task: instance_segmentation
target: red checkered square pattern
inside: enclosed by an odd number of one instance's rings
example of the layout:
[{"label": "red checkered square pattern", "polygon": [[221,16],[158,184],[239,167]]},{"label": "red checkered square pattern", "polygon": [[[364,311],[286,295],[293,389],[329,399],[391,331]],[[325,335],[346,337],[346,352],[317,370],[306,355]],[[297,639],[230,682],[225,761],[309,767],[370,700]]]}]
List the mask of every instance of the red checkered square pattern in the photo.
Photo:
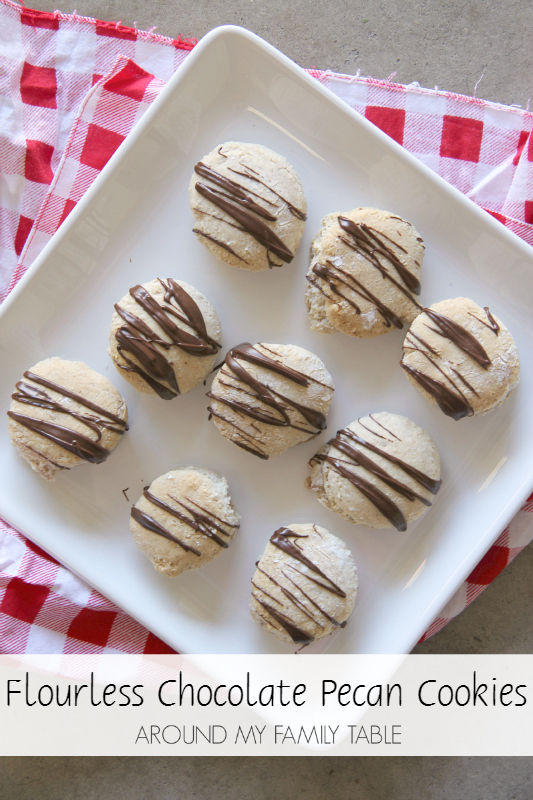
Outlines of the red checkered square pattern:
[{"label": "red checkered square pattern", "polygon": [[403,109],[390,108],[379,106],[367,106],[365,110],[365,116],[385,133],[400,144],[403,144],[406,113]]},{"label": "red checkered square pattern", "polygon": [[[3,131],[0,137],[0,172],[22,188],[16,196],[0,195],[0,291],[4,294],[14,285],[73,208],[186,55],[192,44],[74,15],[53,14],[22,8],[8,0],[0,0],[0,17],[25,59],[11,61],[0,53],[0,75],[20,75],[18,89],[0,79],[0,99],[21,107],[22,124]],[[311,71],[311,75],[395,140],[460,189],[527,242],[533,245],[533,117],[530,113],[448,93],[402,86],[383,81]],[[0,653],[42,652],[89,653],[114,652],[172,653],[169,647],[0,520],[0,557],[5,569],[0,574]],[[424,635],[424,639],[438,631],[483,590],[533,537],[533,494]],[[148,41],[161,57],[153,60],[140,45]]]},{"label": "red checkered square pattern", "polygon": [[20,83],[20,89],[22,102],[29,105],[50,108],[57,108],[56,94],[57,90],[56,70],[48,67],[39,67],[24,61]]},{"label": "red checkered square pattern", "polygon": [[52,182],[53,174],[51,164],[54,148],[50,145],[40,141],[26,139],[26,155],[24,176],[27,180],[48,185]]},{"label": "red checkered square pattern", "polygon": [[[21,113],[12,114],[0,132],[0,169],[7,186],[21,186],[15,196],[0,194],[0,205],[10,213],[1,217],[0,299],[4,297],[12,282],[13,272],[28,238],[44,242],[37,232],[28,233],[28,221],[36,221],[60,163],[82,104],[93,84],[93,76],[97,76],[96,84],[108,77],[112,82],[109,92],[121,93],[130,105],[122,109],[128,130],[122,131],[118,122],[112,130],[123,138],[137,119],[136,112],[150,82],[155,83],[156,91],[168,80],[193,46],[193,42],[172,39],[119,25],[71,15],[43,12],[21,7],[9,0],[0,0],[0,108],[19,107]],[[165,57],[157,59],[157,80],[153,81],[153,69],[142,68],[142,52],[147,42],[157,46]],[[121,55],[123,67],[132,58],[127,74],[120,76],[115,64]],[[72,197],[72,203],[80,199],[79,194]],[[149,92],[148,103],[155,98]],[[19,185],[22,177],[27,184]],[[13,76],[19,76],[17,86]]]},{"label": "red checkered square pattern", "polygon": [[445,115],[443,121],[440,151],[441,157],[478,163],[483,135],[483,121],[474,119]]},{"label": "red checkered square pattern", "polygon": [[91,123],[88,127],[87,134],[80,157],[80,163],[99,171],[102,170],[105,165],[124,139],[124,137],[112,131]]}]

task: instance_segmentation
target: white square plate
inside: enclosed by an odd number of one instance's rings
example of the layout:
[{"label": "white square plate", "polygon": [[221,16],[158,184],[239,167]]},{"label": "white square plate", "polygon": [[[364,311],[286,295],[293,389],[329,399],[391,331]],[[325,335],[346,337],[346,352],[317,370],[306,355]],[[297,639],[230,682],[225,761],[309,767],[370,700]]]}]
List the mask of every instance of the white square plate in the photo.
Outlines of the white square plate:
[{"label": "white square plate", "polygon": [[[173,647],[185,653],[284,652],[284,647],[254,624],[248,612],[251,574],[268,538],[280,526],[306,520],[323,525],[349,543],[360,572],[360,594],[347,628],[310,650],[365,653],[408,652],[524,500],[533,482],[533,376],[528,349],[533,337],[533,258],[531,249],[454,190],[269,45],[242,29],[229,27],[212,31],[194,50],[5,303],[0,317],[1,409],[5,415],[13,385],[35,362],[52,355],[83,361],[112,379],[127,400],[132,428],[114,454],[102,466],[82,465],[49,485],[30,470],[10,446],[5,423],[0,430],[0,514]],[[425,305],[461,294],[489,307],[509,325],[522,355],[522,384],[502,408],[483,418],[452,421],[418,395],[398,366],[403,338],[400,331],[369,341],[311,333],[302,301],[310,242],[325,212],[349,210],[360,205],[384,208],[411,221],[426,241],[422,299]],[[297,343],[321,356],[337,384],[327,433],[270,461],[262,461],[228,443],[208,421],[203,386],[171,402],[138,394],[118,376],[106,352],[112,307],[131,286],[158,276],[181,278],[195,286],[214,303],[223,324],[223,351],[242,341]],[[286,156],[300,174],[310,208],[303,241],[293,262],[278,270],[252,274],[216,262],[193,235],[187,188],[194,164],[216,145],[229,140],[261,143]],[[408,416],[433,434],[442,456],[444,484],[432,509],[406,532],[368,530],[350,525],[322,507],[304,486],[308,460],[330,434],[359,416],[384,410]],[[206,568],[172,579],[159,575],[132,542],[128,527],[129,509],[147,483],[170,468],[192,464],[210,468],[226,476],[243,524],[232,547]]]}]

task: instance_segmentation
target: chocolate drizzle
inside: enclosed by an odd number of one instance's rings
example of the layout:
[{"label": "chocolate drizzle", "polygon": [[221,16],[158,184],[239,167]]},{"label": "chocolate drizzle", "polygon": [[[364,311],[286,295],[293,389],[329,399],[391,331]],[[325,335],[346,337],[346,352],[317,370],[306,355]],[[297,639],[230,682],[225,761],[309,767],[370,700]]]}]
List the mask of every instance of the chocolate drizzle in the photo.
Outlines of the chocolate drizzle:
[{"label": "chocolate drizzle", "polygon": [[[168,497],[180,506],[187,514],[163,501],[149,491],[149,487],[144,487],[143,494],[145,499],[191,528],[196,532],[215,542],[218,546],[224,549],[228,547],[228,541],[232,534],[239,526],[231,524],[222,520],[214,514],[188,498],[186,504],[169,493]],[[177,544],[185,550],[200,556],[201,552],[177,537],[146,513],[134,506],[131,511],[131,516],[143,527]],[[222,526],[230,528],[229,532]]]},{"label": "chocolate drizzle", "polygon": [[[273,426],[294,428],[312,436],[326,428],[326,417],[322,412],[298,403],[285,395],[278,392],[250,374],[239,361],[245,361],[258,365],[278,374],[301,386],[308,386],[310,382],[319,382],[291,368],[259,351],[249,343],[243,343],[230,350],[225,357],[225,365],[229,371],[222,369],[220,383],[227,388],[239,392],[243,399],[230,399],[211,392],[206,393],[208,397],[232,409],[239,415]],[[255,442],[255,437],[222,414],[216,412],[210,405],[209,410],[210,414],[225,422],[235,429],[237,438],[232,440],[240,447],[264,459],[268,458]],[[288,412],[287,405],[295,409],[309,427],[302,423],[293,422]],[[224,383],[223,377],[230,379],[232,383]]]},{"label": "chocolate drizzle", "polygon": [[53,423],[19,414],[8,410],[8,416],[25,427],[36,432],[85,461],[92,463],[103,463],[111,452],[89,438],[68,428]]},{"label": "chocolate drizzle", "polygon": [[387,328],[392,325],[399,329],[403,329],[403,322],[392,310],[383,303],[361,283],[361,282],[348,272],[328,261],[326,265],[318,263],[313,266],[312,272],[327,282],[332,292],[341,297],[353,308],[357,314],[361,314],[361,310],[357,304],[343,293],[339,288],[338,284],[344,285],[354,293],[376,306],[383,319]]},{"label": "chocolate drizzle", "polygon": [[[168,351],[173,346],[177,346],[185,352],[198,357],[212,357],[220,349],[220,345],[208,335],[204,318],[196,302],[175,280],[168,278],[166,282],[158,279],[164,290],[164,304],[158,303],[142,285],[136,285],[130,289],[130,295],[135,301],[161,329],[169,339],[162,339],[155,331],[136,315],[117,304],[114,309],[124,322],[115,333],[117,348],[125,364],[114,361],[120,369],[136,373],[163,399],[171,399],[180,393],[172,363],[161,350]],[[195,332],[192,334],[177,325],[174,319],[186,324]]]},{"label": "chocolate drizzle", "polygon": [[[269,267],[282,266],[271,259],[273,255],[282,262],[290,263],[295,256],[267,223],[278,221],[278,214],[274,213],[280,203],[271,201],[205,164],[198,162],[194,168],[197,175],[210,183],[198,182],[194,185],[197,192],[234,220],[238,225],[231,225],[250,235],[265,248]],[[287,200],[259,176],[257,172],[250,167],[241,163],[242,171],[229,167],[227,169],[246,180],[261,184],[288,208],[291,214],[301,220],[305,220],[306,215]],[[203,231],[195,229],[196,233],[202,235],[243,261],[247,262],[229,246]],[[225,158],[227,156],[219,150],[219,154]],[[217,217],[222,222],[228,221]],[[271,207],[266,209],[265,204]]]},{"label": "chocolate drizzle", "polygon": [[[337,436],[329,442],[330,446],[341,452],[347,461],[327,453],[315,455],[310,463],[317,462],[326,462],[341,475],[352,483],[377,509],[394,527],[401,531],[406,531],[407,522],[400,508],[384,492],[350,468],[359,466],[365,469],[404,498],[411,502],[417,500],[427,506],[431,505],[430,501],[390,474],[352,444],[356,444],[375,453],[401,469],[408,476],[433,495],[437,494],[442,482],[432,478],[404,461],[361,437],[348,427],[337,432]],[[362,427],[367,428],[358,420]],[[374,435],[384,438],[378,434]]]},{"label": "chocolate drizzle", "polygon": [[298,534],[288,528],[284,527],[275,531],[270,540],[271,544],[299,561],[321,577],[325,579],[328,585],[321,584],[325,590],[330,592],[340,597],[345,598],[347,594],[331,580],[315,563],[311,561],[291,539],[308,538],[304,535]]},{"label": "chocolate drizzle", "polygon": [[472,334],[459,324],[453,320],[429,308],[425,308],[424,311],[429,318],[436,324],[439,330],[432,328],[429,329],[438,334],[447,338],[476,361],[481,366],[486,370],[491,363],[490,359],[481,344]]},{"label": "chocolate drizzle", "polygon": [[[464,390],[466,389],[476,397],[480,395],[464,375],[450,363],[447,371],[438,363],[441,358],[439,352],[428,344],[424,339],[410,331],[405,339],[404,350],[416,351],[426,358],[442,375],[445,382],[428,375],[423,371],[401,361],[400,365],[425,391],[433,397],[443,412],[456,420],[473,415],[474,411]],[[484,348],[475,336],[455,321],[429,308],[423,310],[436,328],[424,323],[430,331],[449,340],[485,370],[492,364]],[[487,322],[468,311],[469,315],[482,325],[488,328],[497,336],[500,329],[488,307],[484,307]],[[459,379],[464,389],[454,379]]]},{"label": "chocolate drizzle", "polygon": [[244,263],[248,263],[248,261],[239,255],[228,245],[215,238],[215,237],[197,228],[193,228],[193,233],[194,233],[205,238],[224,249],[240,260]]},{"label": "chocolate drizzle", "polygon": [[[391,282],[418,310],[423,309],[412,295],[420,293],[420,284],[416,276],[405,267],[392,248],[391,245],[405,253],[405,249],[384,234],[363,223],[355,223],[351,219],[339,215],[337,219],[342,232],[338,239],[365,259],[370,265],[378,270],[383,278]],[[352,272],[338,265],[337,259],[328,259],[323,263],[315,263],[312,268],[312,274],[317,277],[308,276],[307,280],[329,300],[337,304],[341,299],[350,305],[359,316],[362,312],[357,302],[345,290],[375,306],[387,327],[403,328],[403,322],[398,315],[365,286]],[[326,292],[316,278],[322,280],[329,288],[331,295]],[[393,275],[388,267],[392,267],[398,275],[398,279]]]},{"label": "chocolate drizzle", "polygon": [[[297,577],[302,577],[324,590],[341,598],[346,598],[346,593],[309,558],[304,553],[295,540],[309,538],[305,535],[299,534],[283,526],[272,535],[270,543],[290,556],[323,580],[320,580],[302,571],[289,562],[281,572],[284,578],[290,583],[292,588],[283,585],[258,564],[257,569],[263,575],[279,590],[287,602],[280,601],[252,580],[253,589],[252,595],[265,612],[288,633],[295,644],[308,644],[315,640],[313,634],[300,627],[290,615],[290,610],[294,609],[307,617],[311,624],[323,630],[325,626],[320,617],[336,627],[345,627],[346,622],[341,623],[325,611],[325,609],[305,591]],[[275,608],[265,598],[279,605],[279,609]],[[271,619],[265,618],[270,625]],[[262,597],[256,593],[261,592]]]},{"label": "chocolate drizzle", "polygon": [[294,256],[292,252],[275,233],[271,228],[239,204],[234,202],[221,192],[198,181],[194,187],[200,194],[234,219],[242,226],[242,230],[249,234],[264,247],[268,253],[272,253],[285,263],[290,263]]},{"label": "chocolate drizzle", "polygon": [[471,316],[483,325],[493,331],[493,333],[497,336],[500,330],[500,327],[491,313],[488,307],[483,307],[488,321],[481,320],[475,315],[469,312],[470,317]]},{"label": "chocolate drizzle", "polygon": [[202,177],[209,180],[230,195],[233,202],[253,212],[257,215],[269,221],[274,221],[278,218],[266,209],[255,202],[241,186],[240,184],[222,175],[211,168],[200,162],[195,165],[195,172]]},{"label": "chocolate drizzle", "polygon": [[349,240],[342,238],[345,243],[369,261],[384,277],[391,278],[390,274],[380,261],[379,257],[393,266],[407,288],[419,296],[421,288],[418,278],[405,267],[392,249],[382,240],[385,239],[405,253],[405,249],[385,235],[364,223],[357,223],[343,216],[338,216],[339,227],[350,236]]},{"label": "chocolate drizzle", "polygon": [[452,391],[442,382],[432,378],[421,371],[402,362],[399,362],[403,369],[415,379],[420,385],[424,389],[435,399],[438,405],[445,414],[456,420],[473,415],[473,410],[467,400],[463,396]]},{"label": "chocolate drizzle", "polygon": [[[102,463],[111,452],[98,444],[102,437],[102,430],[107,429],[122,436],[129,427],[125,420],[80,395],[30,371],[26,371],[23,376],[29,383],[21,381],[16,384],[16,391],[11,395],[12,399],[19,403],[70,416],[80,422],[96,434],[96,441],[82,434],[60,425],[11,411],[6,412],[12,419],[27,428],[34,431],[82,459],[92,463]],[[32,384],[37,384],[75,402],[93,413],[82,413],[53,398],[49,393]],[[51,461],[56,466],[60,466]]]},{"label": "chocolate drizzle", "polygon": [[232,172],[257,182],[264,186],[284,203],[288,208],[292,215],[304,222],[307,218],[306,214],[292,204],[283,196],[264,181],[257,177],[257,173],[248,166],[243,164],[242,165],[244,172],[238,171],[232,168],[229,168]]}]

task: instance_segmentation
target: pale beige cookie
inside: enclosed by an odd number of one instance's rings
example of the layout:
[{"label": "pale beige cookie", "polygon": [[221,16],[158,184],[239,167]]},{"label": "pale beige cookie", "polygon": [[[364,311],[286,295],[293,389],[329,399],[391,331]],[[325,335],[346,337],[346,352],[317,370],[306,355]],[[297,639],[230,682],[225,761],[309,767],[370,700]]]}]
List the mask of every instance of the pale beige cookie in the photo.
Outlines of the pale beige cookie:
[{"label": "pale beige cookie", "polygon": [[431,504],[440,487],[440,460],[436,445],[431,436],[408,418],[385,412],[379,412],[360,418],[343,429],[310,460],[311,472],[306,485],[318,494],[318,501],[350,522],[372,528],[396,527],[400,531],[406,530],[407,522],[417,519]]},{"label": "pale beige cookie", "polygon": [[520,366],[517,348],[511,335],[501,320],[492,315],[488,307],[482,308],[466,297],[435,303],[417,317],[406,336],[403,347],[404,353],[401,364],[411,382],[424,396],[438,405],[445,414],[457,420],[467,416],[484,414],[500,405],[519,382]]},{"label": "pale beige cookie", "polygon": [[189,391],[204,381],[211,370],[221,344],[221,328],[219,319],[213,306],[201,293],[187,283],[169,278],[163,280],[158,278],[148,283],[132,287],[129,292],[115,307],[111,325],[108,352],[121,375],[138,391],[159,396],[167,400]]},{"label": "pale beige cookie", "polygon": [[172,470],[157,478],[144,492],[131,511],[130,528],[136,544],[152,562],[157,571],[169,577],[174,577],[187,570],[199,568],[216,558],[227,548],[239,526],[240,516],[233,507],[226,480],[210,471],[193,467]]},{"label": "pale beige cookie", "polygon": [[255,621],[279,639],[300,645],[305,645],[329,635],[338,627],[344,627],[354,607],[358,584],[357,572],[351,553],[343,542],[324,528],[310,524],[292,524],[287,527],[281,528],[274,533],[258,563],[252,582],[251,614]]},{"label": "pale beige cookie", "polygon": [[118,443],[128,428],[126,403],[110,381],[81,362],[73,362],[54,357],[40,362],[26,372],[17,384],[8,413],[10,439],[19,453],[37,473],[51,481],[59,470],[67,470],[83,462],[102,463]]},{"label": "pale beige cookie", "polygon": [[340,332],[363,338],[374,337],[402,327],[412,321],[422,309],[415,296],[420,293],[420,275],[424,252],[424,242],[410,223],[388,212],[370,208],[358,208],[347,213],[335,212],[324,216],[319,231],[312,242],[310,256],[311,260],[306,283],[306,305],[312,329],[324,333]]},{"label": "pale beige cookie", "polygon": [[194,233],[216,258],[234,267],[254,271],[283,266],[292,260],[302,236],[305,223],[307,206],[301,182],[296,172],[284,157],[261,145],[227,142],[215,148],[197,164],[189,186],[190,203],[195,219]]},{"label": "pale beige cookie", "polygon": [[326,418],[334,391],[332,378],[320,358],[297,345],[263,344],[252,345],[245,343],[229,350],[207,396],[211,399],[209,411],[214,423],[222,434],[240,448],[264,459],[280,454],[293,446],[313,437],[326,428]]}]

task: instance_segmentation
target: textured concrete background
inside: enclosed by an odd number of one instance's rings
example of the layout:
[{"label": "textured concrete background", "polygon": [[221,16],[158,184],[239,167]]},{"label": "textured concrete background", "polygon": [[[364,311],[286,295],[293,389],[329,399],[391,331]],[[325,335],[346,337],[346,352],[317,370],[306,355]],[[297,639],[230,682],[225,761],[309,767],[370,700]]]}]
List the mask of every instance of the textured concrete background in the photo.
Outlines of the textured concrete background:
[{"label": "textured concrete background", "polygon": [[[251,29],[303,66],[386,78],[396,71],[395,80],[471,94],[491,100],[526,106],[533,93],[533,15],[528,4],[518,0],[466,0],[402,0],[269,0],[198,0],[194,6],[180,0],[72,0],[75,6],[60,0],[28,0],[28,5],[47,11],[60,10],[125,23],[147,29],[156,24],[159,34],[199,38],[218,24],[237,24]],[[289,758],[73,759],[5,758],[0,763],[0,800],[58,799],[104,800],[108,798],[209,800],[223,798],[266,800],[282,798],[317,800],[327,795],[337,800],[464,800],[531,800],[533,794],[532,764],[530,759],[410,758]],[[533,653],[533,548],[529,548],[496,580],[476,602],[435,637],[414,650],[420,653]]]},{"label": "textured concrete background", "polygon": [[79,14],[110,20],[122,20],[124,24],[146,29],[156,25],[160,34],[199,38],[213,28],[223,24],[243,25],[269,41],[302,66],[321,68],[353,74],[359,69],[363,75],[385,78],[395,71],[397,81],[403,83],[414,81],[431,88],[437,85],[448,90],[471,95],[479,79],[478,96],[503,103],[526,105],[531,94],[533,18],[529,4],[520,0],[366,0],[200,0],[190,4],[184,0],[69,0],[73,5],[56,0],[27,0],[27,5],[47,11],[60,10],[67,12],[76,8]]}]

